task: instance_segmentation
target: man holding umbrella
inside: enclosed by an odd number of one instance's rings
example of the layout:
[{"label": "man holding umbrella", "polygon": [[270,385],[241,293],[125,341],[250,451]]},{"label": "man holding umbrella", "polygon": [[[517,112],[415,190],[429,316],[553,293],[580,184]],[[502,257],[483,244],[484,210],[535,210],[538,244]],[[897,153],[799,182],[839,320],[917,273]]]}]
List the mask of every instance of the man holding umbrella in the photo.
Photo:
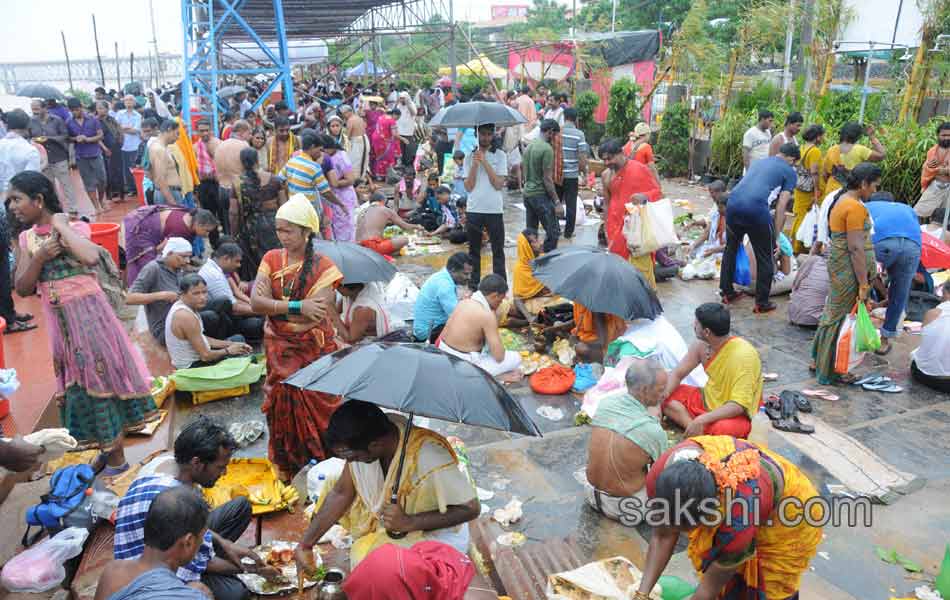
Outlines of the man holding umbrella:
[{"label": "man holding umbrella", "polygon": [[[403,416],[385,413],[375,405],[361,400],[348,400],[332,414],[325,438],[334,455],[347,461],[340,477],[328,492],[321,492],[316,513],[295,550],[294,556],[299,572],[312,572],[315,568],[313,549],[318,540],[338,521],[349,531],[354,541],[349,555],[352,569],[374,549],[388,543],[409,547],[423,540],[436,540],[467,554],[469,542],[468,523],[480,515],[480,505],[471,482],[458,468],[458,460],[447,439],[429,429],[413,426],[406,442],[402,439],[408,423]],[[391,502],[390,493],[397,480],[399,484],[398,502]],[[388,532],[400,532],[400,537],[391,537]],[[404,453],[404,463],[399,462]]]}]

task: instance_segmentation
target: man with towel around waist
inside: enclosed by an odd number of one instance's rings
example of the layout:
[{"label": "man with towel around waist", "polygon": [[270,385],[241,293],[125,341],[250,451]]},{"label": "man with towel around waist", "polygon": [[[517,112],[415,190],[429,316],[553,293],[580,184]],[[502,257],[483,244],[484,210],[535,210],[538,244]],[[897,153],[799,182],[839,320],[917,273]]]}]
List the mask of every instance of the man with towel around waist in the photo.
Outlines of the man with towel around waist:
[{"label": "man with towel around waist", "polygon": [[437,343],[440,350],[468,361],[480,367],[494,376],[517,369],[521,363],[521,357],[517,352],[505,350],[499,332],[495,312],[501,304],[508,291],[508,285],[504,278],[496,274],[491,274],[481,280],[478,290],[470,298],[459,301],[449,318]]},{"label": "man with towel around waist", "polygon": [[668,438],[657,417],[658,410],[667,382],[667,373],[660,364],[651,359],[633,361],[625,373],[626,389],[601,399],[593,418],[585,485],[585,500],[596,511],[627,526],[635,526],[639,524],[646,499],[645,486],[646,475],[650,467],[668,448]]}]

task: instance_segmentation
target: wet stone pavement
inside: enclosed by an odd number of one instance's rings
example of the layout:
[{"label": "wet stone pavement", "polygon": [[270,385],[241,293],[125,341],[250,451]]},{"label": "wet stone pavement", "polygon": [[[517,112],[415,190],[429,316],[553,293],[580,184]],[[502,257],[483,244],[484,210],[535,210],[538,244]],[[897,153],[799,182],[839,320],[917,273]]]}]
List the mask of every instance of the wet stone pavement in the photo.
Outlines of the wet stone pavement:
[{"label": "wet stone pavement", "polygon": [[[879,600],[913,595],[913,587],[934,577],[950,534],[950,399],[909,380],[909,352],[918,344],[918,337],[903,334],[888,357],[869,356],[858,372],[884,372],[905,389],[899,394],[871,393],[851,386],[833,388],[840,401],[813,400],[816,416],[866,445],[884,461],[927,480],[925,487],[888,506],[874,505],[871,527],[830,526],[802,586],[802,598]],[[586,465],[589,429],[572,424],[581,399],[576,396],[538,396],[523,381],[508,388],[544,432],[544,438],[532,438],[431,420],[430,427],[446,435],[459,436],[467,445],[471,469],[479,487],[495,493],[485,504],[498,509],[514,496],[524,501],[524,518],[510,529],[523,532],[530,542],[566,538],[584,560],[622,555],[642,566],[647,543],[637,531],[600,517],[584,505],[583,490],[574,475]],[[767,315],[753,315],[751,299],[740,303],[732,312],[733,334],[749,339],[760,351],[764,372],[777,372],[780,379],[766,384],[766,393],[817,386],[808,369],[813,332],[787,323],[787,296],[774,298],[780,309]],[[689,343],[692,339],[693,310],[700,303],[717,300],[717,281],[671,281],[657,284],[665,315]],[[175,425],[176,431],[201,413],[228,423],[260,418],[261,395],[258,384],[249,397],[215,402],[196,407],[180,405]],[[769,445],[805,470],[823,496],[831,496],[826,485],[837,483],[820,465],[805,457],[772,432]],[[450,253],[436,255],[399,258],[399,268],[418,284],[443,265]],[[694,214],[707,214],[711,202],[700,187],[666,181],[663,185],[668,198],[691,200]],[[513,242],[524,225],[524,211],[514,206],[521,199],[512,193],[505,213],[509,275],[517,254]],[[893,548],[922,566],[925,575],[912,575],[877,558],[874,545]],[[684,553],[676,554],[667,572],[695,581],[695,576]],[[597,223],[580,226],[572,243],[595,244]],[[266,456],[266,435],[238,454],[244,456]],[[555,422],[536,414],[541,405],[562,409],[564,418]],[[487,248],[482,259],[482,274],[492,270]]]}]

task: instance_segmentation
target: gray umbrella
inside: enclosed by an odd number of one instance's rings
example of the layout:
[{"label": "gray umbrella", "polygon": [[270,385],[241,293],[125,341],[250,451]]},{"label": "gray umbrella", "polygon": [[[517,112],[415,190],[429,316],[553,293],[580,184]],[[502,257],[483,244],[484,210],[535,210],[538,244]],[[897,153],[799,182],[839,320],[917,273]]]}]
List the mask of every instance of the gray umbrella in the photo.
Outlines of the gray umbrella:
[{"label": "gray umbrella", "polygon": [[662,312],[662,307],[655,293],[638,270],[617,255],[593,246],[570,246],[547,253],[531,261],[533,276],[555,293],[580,303],[592,312],[613,314],[628,320],[642,318],[653,319]]},{"label": "gray umbrella", "polygon": [[218,89],[218,97],[223,98],[227,98],[238,94],[247,91],[245,87],[236,85],[223,87]]},{"label": "gray umbrella", "polygon": [[380,254],[370,249],[353,242],[343,242],[320,240],[314,240],[314,251],[331,259],[344,276],[343,284],[351,284],[375,282],[388,282],[395,276],[397,269]]},{"label": "gray umbrella", "polygon": [[41,83],[34,83],[25,85],[19,88],[16,95],[23,97],[49,99],[64,100],[66,96],[56,88],[50,85]]},{"label": "gray umbrella", "polygon": [[441,109],[429,123],[429,127],[476,127],[483,124],[494,124],[498,126],[509,126],[528,122],[524,116],[517,111],[503,104],[495,102],[465,102]]}]

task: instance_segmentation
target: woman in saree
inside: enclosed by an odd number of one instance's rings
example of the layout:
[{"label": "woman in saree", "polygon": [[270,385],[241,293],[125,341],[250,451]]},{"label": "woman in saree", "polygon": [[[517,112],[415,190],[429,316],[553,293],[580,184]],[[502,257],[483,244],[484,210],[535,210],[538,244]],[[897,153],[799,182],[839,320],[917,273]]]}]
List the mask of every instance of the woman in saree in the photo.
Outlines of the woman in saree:
[{"label": "woman in saree", "polygon": [[337,198],[343,206],[331,203],[330,205],[333,240],[351,242],[355,241],[355,223],[354,212],[358,203],[357,194],[354,187],[357,176],[350,162],[347,154],[337,141],[331,135],[323,135],[324,153],[323,170]]},{"label": "woman in saree", "polygon": [[239,154],[243,169],[238,190],[239,215],[238,242],[244,252],[240,272],[241,281],[253,281],[264,256],[268,251],[279,248],[280,244],[275,231],[275,220],[278,207],[278,195],[282,187],[280,181],[268,173],[259,171],[259,153],[253,148],[244,148]]},{"label": "woman in saree", "polygon": [[[651,468],[646,479],[647,509],[664,510],[663,523],[653,529],[639,589],[634,596],[634,600],[645,600],[669,562],[681,532],[689,534],[688,556],[702,579],[691,600],[797,600],[802,577],[822,540],[821,524],[825,516],[820,506],[809,501],[819,497],[810,480],[797,467],[781,456],[747,441],[727,436],[698,436],[682,442],[664,453]],[[650,517],[659,519],[660,513],[651,513]],[[731,519],[726,519],[725,510],[729,510]]]},{"label": "woman in saree", "polygon": [[327,122],[327,132],[343,151],[348,153],[350,150],[350,145],[349,138],[347,135],[342,118],[336,115],[332,115]]},{"label": "woman in saree", "polygon": [[828,222],[830,241],[830,256],[828,260],[829,292],[813,343],[812,354],[815,362],[816,374],[819,383],[829,385],[837,382],[849,383],[854,381],[854,375],[836,368],[836,347],[840,327],[857,303],[867,301],[871,282],[877,275],[877,265],[870,233],[872,224],[869,213],[864,204],[877,189],[882,170],[877,166],[868,162],[859,164],[849,171],[847,189],[840,189],[832,201]]},{"label": "woman in saree", "polygon": [[[795,238],[801,224],[812,207],[820,205],[822,197],[822,188],[820,177],[822,158],[821,145],[824,140],[825,129],[820,125],[811,125],[804,132],[802,136],[805,143],[801,149],[799,177],[794,193],[793,212],[795,216],[792,226],[791,234],[795,253],[799,254],[805,251],[803,244]],[[804,177],[802,172],[807,173]]]},{"label": "woman in saree", "polygon": [[392,109],[379,118],[371,138],[374,155],[372,170],[375,177],[382,178],[386,177],[388,170],[396,164],[401,155],[399,139],[396,128],[397,119],[399,113],[398,109]]},{"label": "woman in saree", "polygon": [[269,146],[267,142],[267,137],[266,132],[263,127],[258,127],[253,130],[249,145],[258,153],[258,164],[264,167],[268,166],[270,161]]},{"label": "woman in saree", "polygon": [[[885,155],[885,149],[876,136],[873,128],[869,127],[865,130],[860,123],[851,122],[842,126],[839,135],[840,142],[830,148],[822,160],[821,174],[822,198],[835,191],[841,189],[846,182],[848,172],[863,162],[881,162]],[[866,132],[869,137],[872,148],[857,143]]]},{"label": "woman in saree", "polygon": [[253,313],[267,316],[263,343],[269,369],[264,385],[265,400],[262,409],[266,416],[269,433],[269,458],[277,467],[282,480],[287,481],[312,459],[323,460],[325,453],[321,438],[335,409],[341,402],[338,397],[314,391],[303,390],[283,383],[293,373],[339,348],[328,310],[334,310],[335,290],[342,282],[342,274],[330,259],[315,253],[313,243],[320,226],[317,213],[304,195],[295,193],[276,213],[276,234],[283,248],[268,251],[262,260],[251,297]]},{"label": "woman in saree", "polygon": [[132,284],[143,267],[156,258],[164,246],[165,241],[172,237],[183,237],[195,246],[196,240],[206,237],[220,225],[213,212],[203,209],[190,210],[185,208],[162,205],[142,206],[123,217],[123,226],[125,233],[125,251],[127,259],[126,280],[128,285]]},{"label": "woman in saree", "polygon": [[103,152],[107,177],[107,181],[103,183],[100,189],[100,197],[104,199],[118,198],[124,201],[124,181],[122,160],[122,145],[123,135],[121,127],[115,118],[110,115],[110,107],[107,101],[99,101],[95,104],[96,116],[102,124],[103,139],[99,142]]},{"label": "woman in saree", "polygon": [[101,454],[96,464],[97,470],[105,466],[107,476],[116,475],[128,469],[123,447],[125,433],[139,429],[157,416],[143,359],[131,343],[99,283],[95,269],[99,262],[99,247],[91,241],[89,224],[79,221],[70,222],[62,210],[52,182],[39,172],[24,171],[11,178],[8,196],[11,211],[28,229],[19,234],[20,249],[16,279],[16,290],[23,298],[39,292],[46,317],[52,350],[54,372],[57,382],[57,399],[62,424],[81,445],[99,448]]},{"label": "woman in saree", "polygon": [[360,112],[365,121],[366,127],[366,138],[369,142],[368,151],[370,153],[369,160],[370,171],[372,171],[372,165],[375,159],[375,153],[373,150],[373,137],[378,126],[379,120],[385,114],[381,108],[382,98],[372,96],[362,98],[366,102],[361,104]]}]

